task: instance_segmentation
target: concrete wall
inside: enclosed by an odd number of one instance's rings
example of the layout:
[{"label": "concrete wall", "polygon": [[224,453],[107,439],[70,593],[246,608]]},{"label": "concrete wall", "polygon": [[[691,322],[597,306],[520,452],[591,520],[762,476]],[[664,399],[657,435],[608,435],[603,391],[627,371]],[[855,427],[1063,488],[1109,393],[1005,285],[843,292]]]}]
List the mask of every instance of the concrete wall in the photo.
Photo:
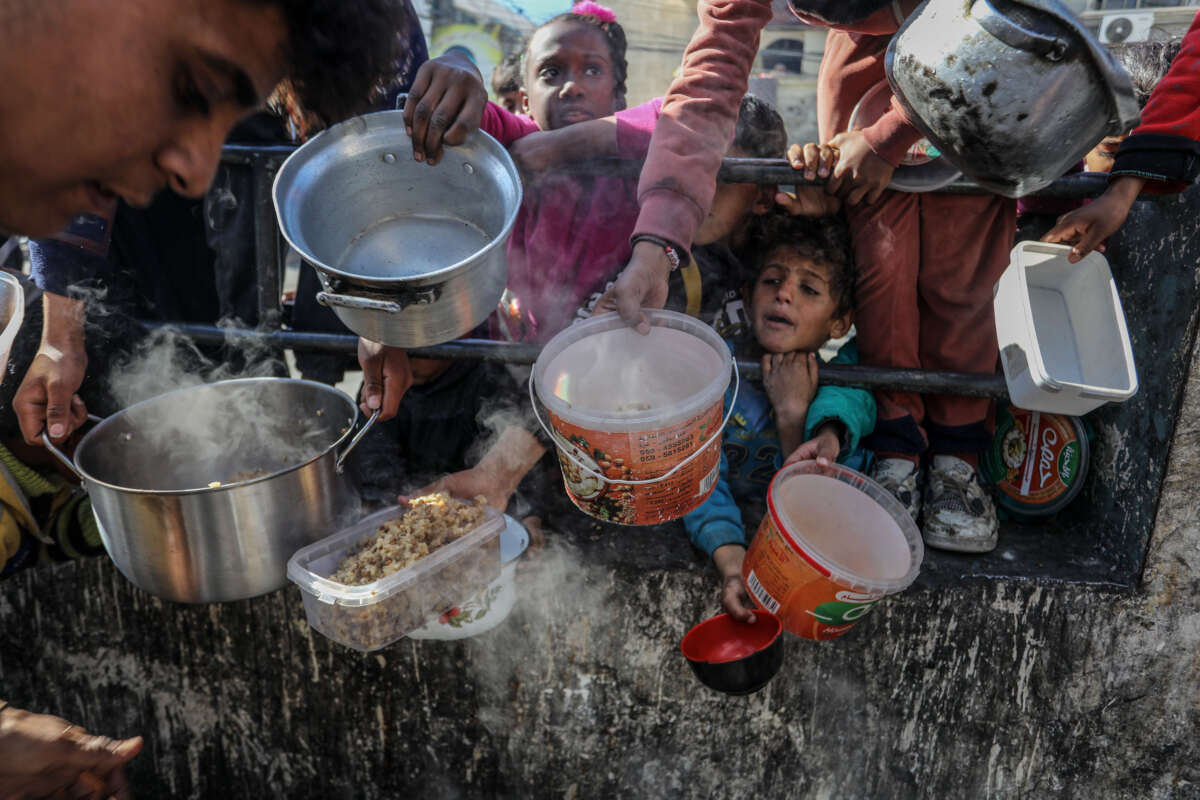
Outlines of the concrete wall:
[{"label": "concrete wall", "polygon": [[1200,668],[1200,463],[1200,385],[1192,380],[1143,591],[1126,595],[1008,581],[911,592],[881,605],[841,641],[819,644],[790,638],[783,672],[759,695],[738,700],[711,693],[694,682],[676,644],[687,627],[715,609],[712,577],[698,568],[601,567],[594,551],[586,567],[567,555],[548,556],[538,579],[525,581],[519,608],[503,627],[476,639],[457,643],[404,641],[373,656],[345,650],[308,631],[294,588],[246,603],[196,608],[162,603],[134,589],[103,560],[26,573],[5,584],[0,595],[0,678],[7,698],[114,734],[145,734],[149,744],[132,771],[140,797],[397,797],[402,790],[430,797],[936,797],[1200,797],[1198,672]]},{"label": "concrete wall", "polygon": [[[1200,376],[1190,347],[1189,370],[1141,585],[1126,592],[1022,577],[938,581],[883,602],[842,639],[824,644],[788,638],[785,668],[759,695],[737,699],[711,693],[695,682],[677,646],[686,629],[717,610],[714,578],[677,531],[604,528],[576,515],[561,515],[552,548],[521,577],[519,606],[504,625],[471,641],[403,642],[369,656],[338,647],[309,629],[293,586],[247,602],[193,607],[164,603],[132,587],[105,558],[26,571],[0,584],[0,697],[114,735],[145,735],[148,744],[131,771],[138,797],[628,797],[975,798],[979,797],[1200,798]],[[1173,270],[1183,263],[1194,276],[1200,193],[1137,207],[1126,232],[1158,230],[1143,223],[1152,216],[1174,232],[1139,242],[1115,237],[1110,254],[1139,250],[1162,263],[1158,274],[1115,272],[1125,291],[1147,292],[1167,304],[1187,296]],[[1150,338],[1138,359],[1172,359],[1167,337]],[[1107,488],[1119,493],[1144,472],[1135,460]]]}]

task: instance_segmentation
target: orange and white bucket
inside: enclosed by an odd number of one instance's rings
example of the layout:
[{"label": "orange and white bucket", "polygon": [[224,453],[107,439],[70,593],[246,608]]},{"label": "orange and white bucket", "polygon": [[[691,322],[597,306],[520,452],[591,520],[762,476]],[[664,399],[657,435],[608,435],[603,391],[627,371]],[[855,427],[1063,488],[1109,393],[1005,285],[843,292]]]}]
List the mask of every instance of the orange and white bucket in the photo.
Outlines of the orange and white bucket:
[{"label": "orange and white bucket", "polygon": [[712,328],[687,315],[663,310],[646,310],[652,328],[648,336],[637,333],[615,314],[600,315],[568,327],[548,342],[533,367],[530,389],[535,414],[540,400],[547,410],[550,424],[542,423],[555,442],[567,493],[578,508],[597,519],[628,525],[651,525],[677,519],[699,506],[710,496],[719,475],[721,436],[728,415],[723,413],[723,399],[735,366],[728,347]]},{"label": "orange and white bucket", "polygon": [[844,466],[806,461],[785,467],[774,476],[768,491],[768,508],[743,562],[743,577],[755,603],[778,616],[789,633],[815,640],[833,639],[845,633],[881,598],[907,588],[917,577],[924,553],[921,535],[908,512],[890,493],[864,475]]}]

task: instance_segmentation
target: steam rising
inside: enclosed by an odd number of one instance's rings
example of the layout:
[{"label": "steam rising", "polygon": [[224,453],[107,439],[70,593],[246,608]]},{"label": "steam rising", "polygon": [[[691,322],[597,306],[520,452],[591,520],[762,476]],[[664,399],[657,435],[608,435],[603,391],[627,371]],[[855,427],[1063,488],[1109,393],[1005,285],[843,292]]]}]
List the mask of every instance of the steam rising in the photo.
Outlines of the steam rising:
[{"label": "steam rising", "polygon": [[[126,411],[100,431],[94,444],[81,448],[80,464],[97,479],[132,488],[163,490],[203,489],[215,482],[226,484],[259,477],[308,461],[328,449],[353,424],[353,403],[336,391],[304,383],[261,381],[204,388],[205,384],[228,379],[272,377],[280,372],[280,364],[271,351],[253,342],[232,342],[238,349],[228,363],[218,364],[204,355],[190,340],[171,329],[158,329],[137,346],[131,356],[116,365],[107,378],[108,389]],[[159,396],[178,389],[188,390],[169,397]],[[136,408],[130,406],[152,398],[158,398]]]}]

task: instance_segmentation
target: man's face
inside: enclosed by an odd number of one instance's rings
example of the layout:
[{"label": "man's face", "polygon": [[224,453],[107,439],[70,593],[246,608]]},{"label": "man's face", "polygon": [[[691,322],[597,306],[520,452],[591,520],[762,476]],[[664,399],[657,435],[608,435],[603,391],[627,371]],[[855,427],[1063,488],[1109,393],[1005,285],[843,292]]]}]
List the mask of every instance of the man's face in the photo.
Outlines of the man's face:
[{"label": "man's face", "polygon": [[58,232],[77,214],[105,212],[119,195],[132,205],[145,205],[164,186],[190,197],[202,197],[215,172],[224,139],[235,122],[260,103],[284,75],[286,25],[277,7],[230,0],[40,0],[28,3],[15,25],[0,25],[0,119],[5,120],[5,135],[0,141],[0,229],[40,237]]}]

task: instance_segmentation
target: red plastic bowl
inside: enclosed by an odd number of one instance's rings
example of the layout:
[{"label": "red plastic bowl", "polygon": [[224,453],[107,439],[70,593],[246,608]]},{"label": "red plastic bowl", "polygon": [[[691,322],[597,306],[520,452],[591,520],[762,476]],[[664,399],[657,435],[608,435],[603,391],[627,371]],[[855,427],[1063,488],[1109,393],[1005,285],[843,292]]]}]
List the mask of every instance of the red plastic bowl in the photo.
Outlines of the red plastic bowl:
[{"label": "red plastic bowl", "polygon": [[775,615],[760,609],[755,611],[756,621],[752,624],[737,623],[726,612],[713,617],[692,628],[681,641],[681,649],[699,680],[708,687],[729,694],[740,695],[753,693],[761,689],[781,668],[783,660],[782,624]]}]

